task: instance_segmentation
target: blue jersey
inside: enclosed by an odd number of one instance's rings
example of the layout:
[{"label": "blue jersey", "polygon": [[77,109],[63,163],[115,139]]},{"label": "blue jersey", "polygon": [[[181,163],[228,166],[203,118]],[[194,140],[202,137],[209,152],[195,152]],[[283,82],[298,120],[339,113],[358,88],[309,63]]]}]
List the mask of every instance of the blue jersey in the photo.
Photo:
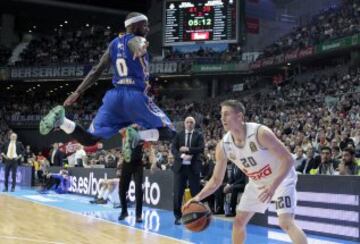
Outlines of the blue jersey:
[{"label": "blue jersey", "polygon": [[117,86],[129,86],[144,90],[146,86],[145,82],[147,82],[149,77],[148,58],[148,54],[147,54],[140,58],[133,59],[133,54],[128,47],[128,43],[135,35],[128,33],[129,34],[122,35],[116,38],[111,42],[109,51],[114,72],[112,83]]}]

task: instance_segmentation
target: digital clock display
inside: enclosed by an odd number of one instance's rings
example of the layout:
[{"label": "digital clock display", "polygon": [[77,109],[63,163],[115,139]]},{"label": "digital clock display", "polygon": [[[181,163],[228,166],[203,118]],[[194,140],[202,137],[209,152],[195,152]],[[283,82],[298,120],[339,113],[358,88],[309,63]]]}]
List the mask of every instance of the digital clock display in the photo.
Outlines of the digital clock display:
[{"label": "digital clock display", "polygon": [[238,42],[239,30],[239,0],[194,0],[190,1],[178,0],[166,0],[164,3],[164,7],[163,46],[169,46],[191,44],[199,42],[210,43],[233,43]]}]

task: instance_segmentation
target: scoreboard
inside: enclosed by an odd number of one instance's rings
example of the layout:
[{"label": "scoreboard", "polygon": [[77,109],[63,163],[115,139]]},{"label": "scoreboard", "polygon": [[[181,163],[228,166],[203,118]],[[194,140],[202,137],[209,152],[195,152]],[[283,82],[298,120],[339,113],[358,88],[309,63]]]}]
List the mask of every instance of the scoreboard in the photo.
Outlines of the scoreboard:
[{"label": "scoreboard", "polygon": [[239,41],[239,20],[239,0],[192,0],[188,1],[184,0],[164,0],[163,41],[163,46],[169,46],[189,44],[193,44],[198,42],[205,43],[235,43]]}]

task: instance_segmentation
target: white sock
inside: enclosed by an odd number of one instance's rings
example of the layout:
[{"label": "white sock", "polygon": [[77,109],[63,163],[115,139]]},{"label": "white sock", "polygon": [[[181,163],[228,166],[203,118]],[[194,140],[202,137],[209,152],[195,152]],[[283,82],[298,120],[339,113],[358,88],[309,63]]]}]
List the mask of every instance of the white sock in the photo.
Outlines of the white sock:
[{"label": "white sock", "polygon": [[65,133],[70,134],[74,132],[76,126],[75,122],[74,122],[70,120],[65,117],[63,122],[61,126],[60,124],[60,127]]},{"label": "white sock", "polygon": [[104,193],[105,191],[105,187],[101,187],[99,191],[98,198],[99,199],[103,198]]},{"label": "white sock", "polygon": [[103,195],[103,199],[106,200],[107,200],[110,192],[108,189],[106,189]]},{"label": "white sock", "polygon": [[139,134],[140,139],[144,141],[158,141],[159,139],[159,133],[158,129],[149,129],[147,130],[143,130],[138,132]]}]

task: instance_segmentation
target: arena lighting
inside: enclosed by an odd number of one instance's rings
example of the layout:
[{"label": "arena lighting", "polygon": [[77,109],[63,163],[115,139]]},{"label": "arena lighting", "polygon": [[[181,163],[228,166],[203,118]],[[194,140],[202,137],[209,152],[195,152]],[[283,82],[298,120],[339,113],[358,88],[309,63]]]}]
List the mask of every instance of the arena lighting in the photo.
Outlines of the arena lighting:
[{"label": "arena lighting", "polygon": [[110,29],[112,27],[108,26],[107,25],[107,29]]},{"label": "arena lighting", "polygon": [[68,21],[66,20],[65,19],[64,24],[68,24]]},{"label": "arena lighting", "polygon": [[32,30],[27,31],[30,33],[32,33]]},{"label": "arena lighting", "polygon": [[288,66],[291,66],[291,63],[287,63]]},{"label": "arena lighting", "polygon": [[40,87],[40,84],[37,84],[38,87]]},{"label": "arena lighting", "polygon": [[34,24],[33,29],[36,29],[38,27],[35,25]]},{"label": "arena lighting", "polygon": [[60,23],[59,27],[63,27],[62,23],[61,25]]},{"label": "arena lighting", "polygon": [[84,26],[89,27],[90,25],[88,23]]}]

